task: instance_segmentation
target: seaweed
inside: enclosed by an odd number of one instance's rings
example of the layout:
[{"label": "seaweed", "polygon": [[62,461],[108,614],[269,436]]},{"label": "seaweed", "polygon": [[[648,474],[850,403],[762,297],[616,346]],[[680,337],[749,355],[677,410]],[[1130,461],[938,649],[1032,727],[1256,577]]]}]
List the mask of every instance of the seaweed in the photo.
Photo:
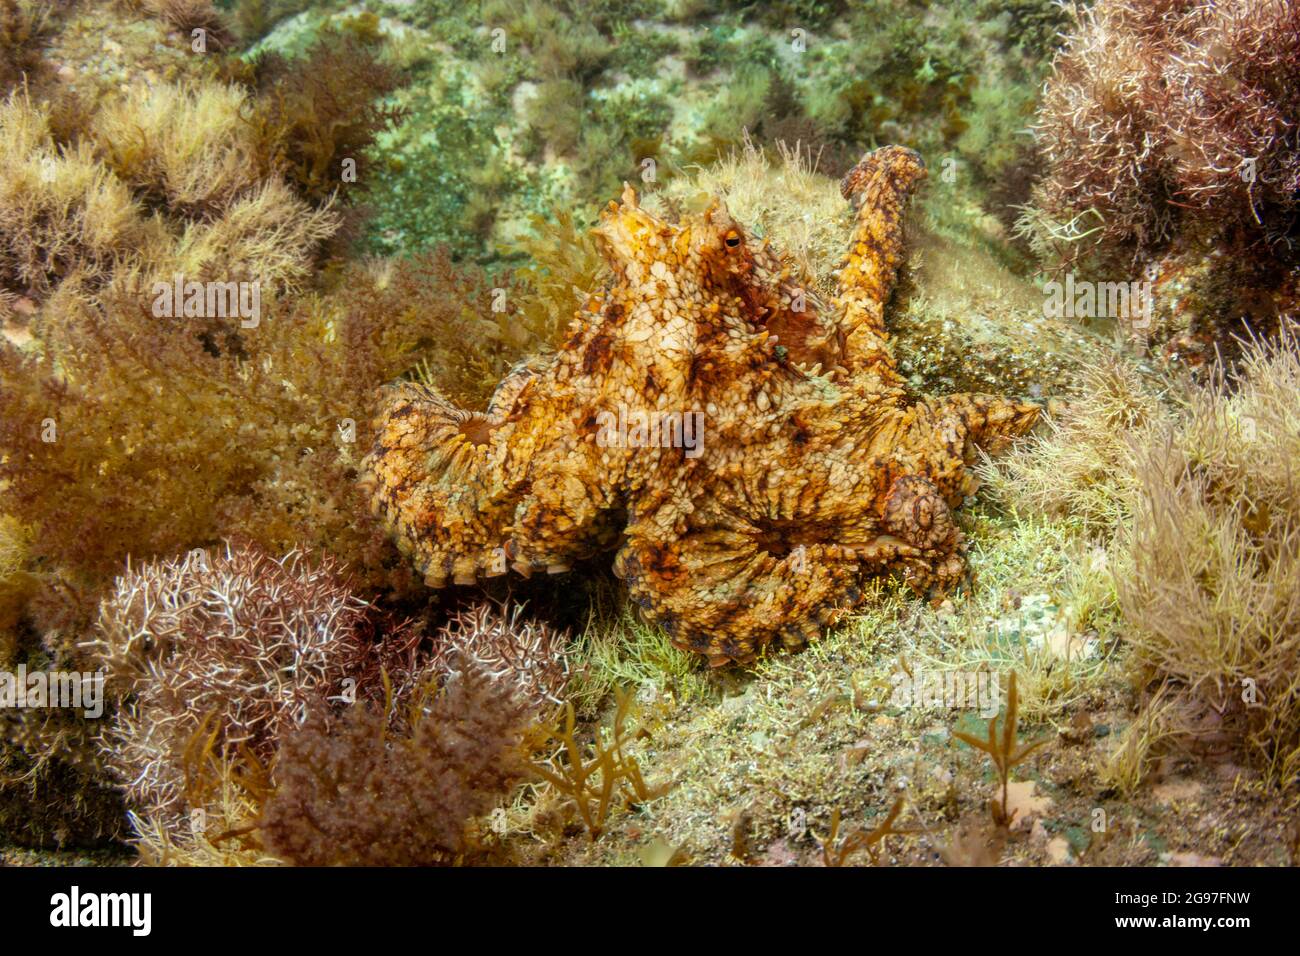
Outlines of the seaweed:
[{"label": "seaweed", "polygon": [[354,200],[356,191],[345,187],[350,183],[367,184],[372,173],[372,148],[380,131],[397,125],[407,112],[384,101],[407,81],[376,54],[376,41],[354,31],[326,30],[301,59],[289,59],[274,53],[260,55],[252,65],[259,106],[250,118],[274,164],[304,197],[318,206],[336,196]]},{"label": "seaweed", "polygon": [[35,75],[42,65],[41,47],[51,34],[50,19],[53,5],[31,0],[0,0],[0,95],[4,95]]},{"label": "seaweed", "polygon": [[201,35],[205,53],[209,50],[215,52],[230,48],[234,42],[234,35],[224,16],[218,11],[211,0],[144,0],[144,5],[147,10],[184,34],[186,41],[196,38],[196,31],[202,31]]},{"label": "seaweed", "polygon": [[821,847],[823,864],[827,867],[841,867],[847,864],[854,854],[865,851],[873,865],[879,865],[887,837],[913,835],[921,831],[913,829],[896,829],[893,825],[901,813],[905,804],[904,799],[900,797],[893,803],[884,820],[869,830],[859,828],[840,836],[841,813],[838,807],[833,810],[828,833],[824,838],[817,838]]},{"label": "seaweed", "polygon": [[559,746],[558,752],[544,763],[533,762],[532,770],[567,800],[570,807],[577,812],[591,840],[596,840],[604,832],[611,809],[618,804],[628,811],[661,797],[670,791],[676,782],[671,780],[652,786],[643,777],[637,759],[627,751],[628,743],[645,733],[640,727],[630,728],[628,722],[632,715],[634,696],[619,688],[615,688],[615,709],[605,734],[597,733],[591,743],[585,747],[578,741],[575,712],[571,703],[566,703],[562,716],[551,731]]},{"label": "seaweed", "polygon": [[227,547],[223,553],[193,552],[176,561],[147,564],[120,577],[112,595],[102,603],[98,632],[88,648],[94,664],[106,671],[106,685],[119,705],[110,731],[104,734],[105,756],[136,810],[163,817],[206,806],[194,784],[209,752],[221,756],[243,750],[266,762],[273,758],[278,738],[315,700],[339,691],[349,663],[360,656],[367,608],[349,592],[347,583],[328,562],[312,566],[297,552],[276,560],[254,549]]},{"label": "seaweed", "polygon": [[273,774],[274,792],[267,801],[257,825],[267,848],[278,857],[298,865],[443,865],[471,860],[479,848],[469,821],[483,814],[530,771],[524,755],[532,710],[517,700],[509,683],[494,680],[481,666],[466,658],[457,667],[457,677],[440,690],[430,687],[412,699],[410,734],[390,734],[387,710],[358,702],[336,719],[320,707],[283,740]]},{"label": "seaweed", "polygon": [[989,719],[986,739],[981,739],[970,734],[953,729],[952,736],[974,748],[987,754],[997,773],[1001,788],[1001,799],[995,798],[988,804],[992,820],[1000,827],[1009,828],[1017,811],[1006,812],[1010,772],[1049,742],[1050,737],[1020,745],[1017,734],[1019,702],[1016,674],[1013,670],[1010,676],[1005,714],[1002,718],[1001,733],[998,732],[998,716]]},{"label": "seaweed", "polygon": [[[1296,132],[1300,107],[1300,8],[1287,0],[1238,0],[1216,4],[1153,4],[1123,0],[1104,0],[1077,12],[1077,21],[1058,57],[1040,107],[1036,129],[1045,161],[1045,175],[1035,191],[1035,204],[1058,224],[1051,241],[1068,266],[1094,253],[1119,260],[1160,250],[1175,236],[1190,231],[1220,232],[1240,247],[1294,260],[1293,241],[1300,173],[1300,150]],[[1082,216],[1096,217],[1089,232],[1060,228]]]},{"label": "seaweed", "polygon": [[516,322],[507,329],[510,343],[522,346],[529,341],[552,349],[559,346],[578,308],[609,274],[608,264],[601,255],[591,232],[578,227],[571,212],[556,208],[549,216],[532,216],[533,235],[525,234],[518,239],[513,250],[526,256],[525,264],[515,269],[513,277],[522,287]]},{"label": "seaweed", "polygon": [[[442,252],[399,265],[356,264],[313,278],[332,287],[303,294],[321,246],[339,226],[333,211],[309,207],[277,176],[247,161],[258,154],[239,121],[248,101],[234,88],[161,85],[123,101],[146,112],[101,110],[93,122],[103,134],[132,127],[98,162],[90,144],[60,153],[52,140],[46,112],[17,96],[0,108],[10,175],[0,190],[0,208],[11,226],[0,240],[0,281],[34,299],[37,313],[28,321],[39,347],[0,342],[0,480],[6,482],[4,511],[32,529],[31,558],[42,565],[41,590],[52,594],[57,579],[86,594],[80,606],[90,609],[128,554],[140,560],[207,545],[244,529],[273,554],[303,544],[345,557],[368,586],[404,589],[412,578],[386,542],[355,483],[354,447],[366,447],[378,387],[429,359],[449,393],[479,400],[533,339],[506,333],[518,310],[493,311],[493,279],[480,270],[458,267]],[[252,328],[227,318],[156,315],[151,284],[179,274],[191,280],[261,282],[262,312]],[[105,165],[110,157],[126,180]]]}]

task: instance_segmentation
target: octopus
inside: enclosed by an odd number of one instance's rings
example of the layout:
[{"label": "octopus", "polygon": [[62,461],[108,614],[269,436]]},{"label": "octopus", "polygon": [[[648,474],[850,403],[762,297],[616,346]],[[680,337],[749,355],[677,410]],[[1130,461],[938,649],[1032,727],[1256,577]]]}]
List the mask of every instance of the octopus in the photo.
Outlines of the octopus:
[{"label": "octopus", "polygon": [[871,598],[870,582],[893,575],[920,593],[949,591],[964,576],[966,544],[953,512],[978,486],[969,469],[981,449],[993,454],[1034,424],[1039,407],[984,394],[914,397],[896,365],[883,316],[903,258],[903,212],[926,167],[915,151],[891,145],[866,154],[840,183],[855,222],[834,295],[819,296],[791,260],[732,218],[721,202],[667,222],[644,210],[631,186],[603,212],[593,234],[611,269],[611,279],[579,309],[558,352],[518,364],[501,382],[484,411],[462,409],[427,385],[407,381],[386,387],[362,476],[375,512],[429,586],[472,585],[497,574],[565,573],[578,561],[606,556],[646,619],[713,666],[752,662],[766,647],[799,649]]}]

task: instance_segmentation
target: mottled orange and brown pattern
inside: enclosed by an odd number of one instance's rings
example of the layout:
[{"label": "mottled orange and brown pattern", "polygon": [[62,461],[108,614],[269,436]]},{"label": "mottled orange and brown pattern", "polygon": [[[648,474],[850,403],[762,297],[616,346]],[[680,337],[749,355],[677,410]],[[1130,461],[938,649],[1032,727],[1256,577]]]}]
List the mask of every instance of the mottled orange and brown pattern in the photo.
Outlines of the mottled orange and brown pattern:
[{"label": "mottled orange and brown pattern", "polygon": [[[967,470],[978,446],[991,449],[1032,426],[1038,408],[986,395],[912,398],[897,370],[882,316],[902,258],[901,219],[908,196],[926,173],[919,155],[902,147],[886,147],[866,155],[842,182],[843,195],[856,205],[856,224],[833,302],[819,301],[811,282],[765,240],[757,240],[717,202],[703,212],[665,223],[642,209],[632,188],[608,208],[595,231],[615,277],[579,311],[558,354],[519,366],[502,382],[485,413],[460,410],[432,389],[407,382],[390,387],[379,419],[377,444],[365,462],[375,508],[430,585],[469,584],[494,574],[566,571],[574,560],[608,553],[646,617],[715,665],[750,661],[767,644],[798,648],[862,602],[867,579],[895,571],[919,588],[948,588],[964,573],[964,541],[950,511],[974,488]],[[641,414],[702,414],[703,440],[698,448],[626,446],[622,430],[603,431],[622,411],[624,422]]]}]

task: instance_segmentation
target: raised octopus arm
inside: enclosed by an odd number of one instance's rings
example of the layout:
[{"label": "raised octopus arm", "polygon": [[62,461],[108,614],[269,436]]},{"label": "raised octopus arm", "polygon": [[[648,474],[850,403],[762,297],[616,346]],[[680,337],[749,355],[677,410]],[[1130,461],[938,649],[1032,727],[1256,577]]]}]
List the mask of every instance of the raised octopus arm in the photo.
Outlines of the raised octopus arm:
[{"label": "raised octopus arm", "polygon": [[900,146],[887,146],[866,154],[841,182],[841,193],[856,206],[856,220],[848,252],[838,274],[839,293],[834,303],[845,344],[844,366],[850,374],[871,368],[892,373],[896,364],[887,344],[889,337],[884,324],[884,307],[894,287],[903,252],[903,212],[912,191],[927,176],[924,162],[917,152]]}]

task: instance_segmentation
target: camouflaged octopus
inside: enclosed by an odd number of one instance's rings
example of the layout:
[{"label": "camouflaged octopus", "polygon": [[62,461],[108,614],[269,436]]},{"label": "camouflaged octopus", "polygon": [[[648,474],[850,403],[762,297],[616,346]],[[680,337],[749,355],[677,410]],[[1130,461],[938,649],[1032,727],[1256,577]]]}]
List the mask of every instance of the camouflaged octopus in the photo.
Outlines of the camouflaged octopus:
[{"label": "camouflaged octopus", "polygon": [[[609,552],[635,603],[679,645],[706,655],[712,665],[751,661],[766,644],[798,648],[863,601],[866,581],[895,572],[919,589],[951,587],[964,573],[964,541],[951,512],[975,487],[966,470],[978,446],[992,451],[1033,425],[1038,407],[976,394],[910,398],[890,350],[882,316],[902,255],[901,215],[909,195],[926,173],[920,156],[902,147],[885,147],[866,155],[842,181],[842,192],[857,208],[851,246],[838,274],[838,294],[827,304],[810,291],[813,283],[765,241],[756,241],[716,200],[708,210],[665,223],[641,208],[630,186],[603,214],[595,233],[614,277],[580,309],[558,354],[519,365],[500,383],[485,413],[462,410],[428,387],[406,382],[388,387],[365,472],[374,508],[432,588],[507,572],[564,571],[576,560]],[[668,442],[614,441],[601,429],[629,410],[663,418]],[[691,451],[671,429],[672,415],[703,414],[703,441]]]}]

